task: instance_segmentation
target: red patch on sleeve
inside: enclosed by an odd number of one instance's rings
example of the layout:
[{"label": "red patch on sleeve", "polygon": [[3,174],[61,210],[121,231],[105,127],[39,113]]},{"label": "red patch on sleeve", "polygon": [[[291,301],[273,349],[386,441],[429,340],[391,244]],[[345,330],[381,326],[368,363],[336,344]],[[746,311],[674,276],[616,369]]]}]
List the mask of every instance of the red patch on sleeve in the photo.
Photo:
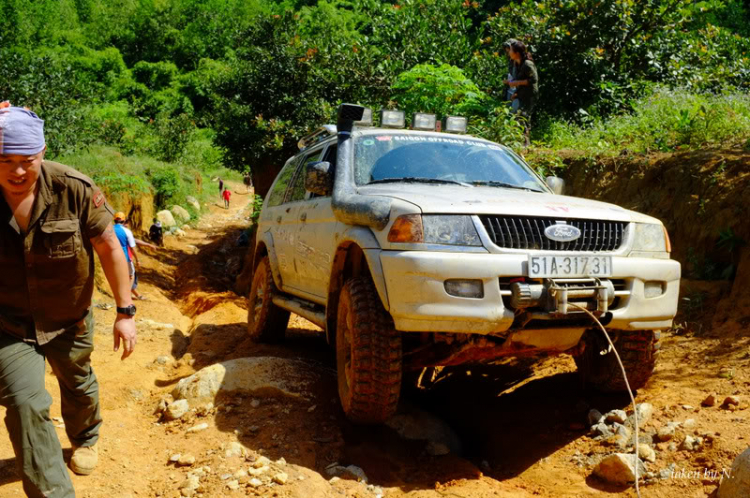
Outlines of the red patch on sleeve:
[{"label": "red patch on sleeve", "polygon": [[93,201],[95,208],[99,208],[105,202],[105,198],[102,192],[98,190],[97,190],[93,198]]}]

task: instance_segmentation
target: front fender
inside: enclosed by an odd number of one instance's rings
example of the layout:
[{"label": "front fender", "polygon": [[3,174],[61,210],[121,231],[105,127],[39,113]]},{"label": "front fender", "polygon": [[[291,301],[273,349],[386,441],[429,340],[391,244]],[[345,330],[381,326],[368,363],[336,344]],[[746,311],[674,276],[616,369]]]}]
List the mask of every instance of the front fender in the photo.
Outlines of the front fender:
[{"label": "front fender", "polygon": [[339,247],[343,245],[355,244],[359,246],[363,251],[369,267],[371,276],[375,285],[380,298],[386,311],[389,311],[389,305],[386,284],[379,255],[381,250],[379,243],[370,229],[363,227],[356,226],[346,230],[342,235]]}]

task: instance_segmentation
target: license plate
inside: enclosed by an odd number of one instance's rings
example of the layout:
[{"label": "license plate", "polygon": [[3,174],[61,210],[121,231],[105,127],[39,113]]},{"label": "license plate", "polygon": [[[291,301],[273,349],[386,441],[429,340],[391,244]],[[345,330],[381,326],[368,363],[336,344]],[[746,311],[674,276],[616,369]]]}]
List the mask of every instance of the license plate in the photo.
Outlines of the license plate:
[{"label": "license plate", "polygon": [[535,255],[528,258],[528,276],[541,278],[554,277],[568,277],[572,278],[583,277],[607,277],[612,275],[612,258],[608,256],[574,255],[567,256],[549,255]]}]

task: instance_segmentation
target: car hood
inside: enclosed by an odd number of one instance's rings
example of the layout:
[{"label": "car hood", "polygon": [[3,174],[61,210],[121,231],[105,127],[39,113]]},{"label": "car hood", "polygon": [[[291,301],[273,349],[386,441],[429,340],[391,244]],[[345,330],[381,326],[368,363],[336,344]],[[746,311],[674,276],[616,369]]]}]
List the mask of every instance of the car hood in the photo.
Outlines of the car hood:
[{"label": "car hood", "polygon": [[402,200],[418,206],[423,213],[450,214],[486,214],[568,218],[651,223],[662,223],[657,219],[607,203],[582,198],[496,187],[479,186],[475,187],[455,185],[423,185],[412,183],[398,183],[366,186],[358,187],[359,194],[383,196]]}]

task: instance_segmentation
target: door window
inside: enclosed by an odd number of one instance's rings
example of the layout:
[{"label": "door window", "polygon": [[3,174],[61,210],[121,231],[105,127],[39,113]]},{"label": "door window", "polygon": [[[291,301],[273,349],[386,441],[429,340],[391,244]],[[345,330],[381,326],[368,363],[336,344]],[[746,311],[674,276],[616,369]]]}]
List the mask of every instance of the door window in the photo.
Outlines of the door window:
[{"label": "door window", "polygon": [[304,158],[302,167],[300,167],[294,181],[288,202],[292,202],[304,200],[305,194],[305,179],[308,164],[319,161],[322,154],[322,149],[313,152]]},{"label": "door window", "polygon": [[286,164],[278,176],[269,195],[268,202],[268,207],[278,206],[284,202],[285,194],[288,188],[298,163],[298,158],[292,158]]}]

